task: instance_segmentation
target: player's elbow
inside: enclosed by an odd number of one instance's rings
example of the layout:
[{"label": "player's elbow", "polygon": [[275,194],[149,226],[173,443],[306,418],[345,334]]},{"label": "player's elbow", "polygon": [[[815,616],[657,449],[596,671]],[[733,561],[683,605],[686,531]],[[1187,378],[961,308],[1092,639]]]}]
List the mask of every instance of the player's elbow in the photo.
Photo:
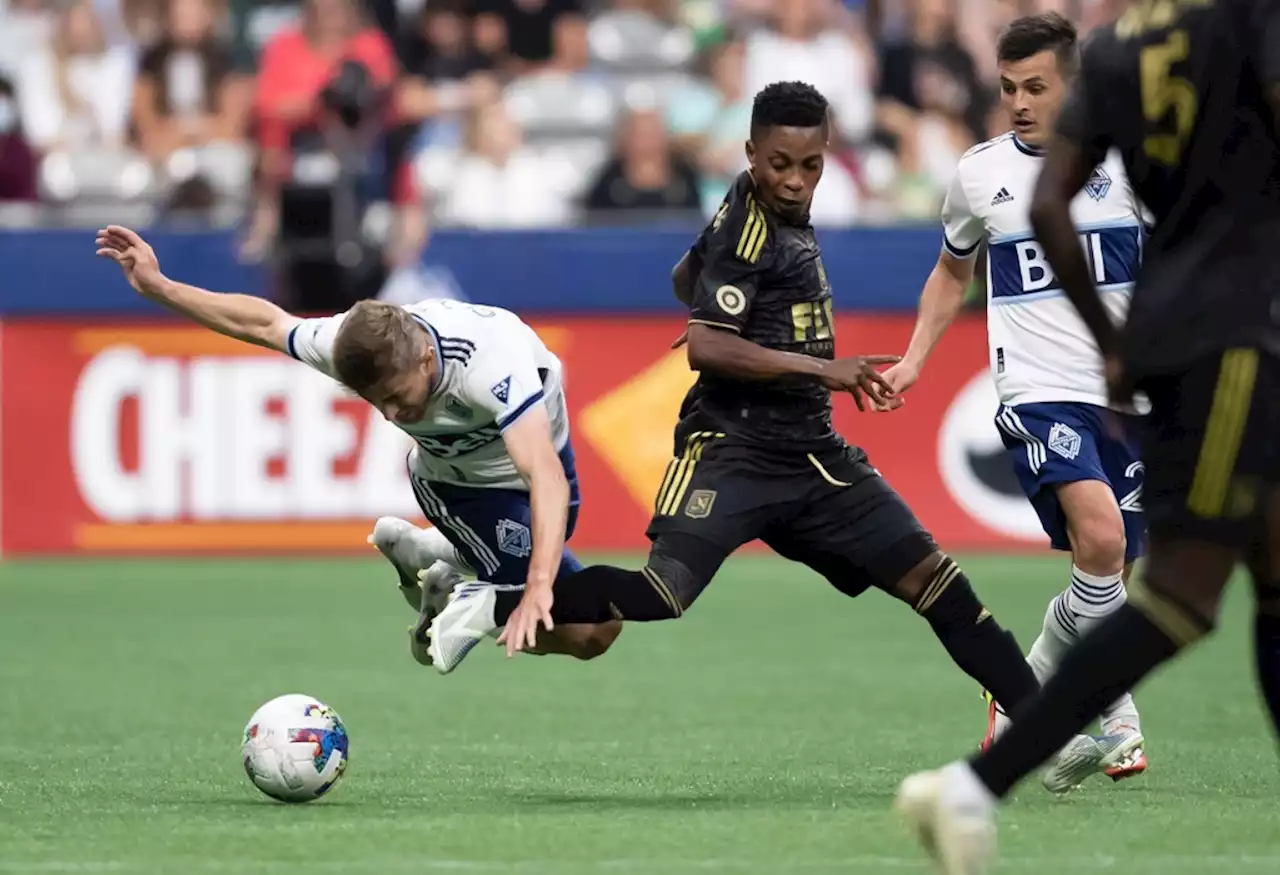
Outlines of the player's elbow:
[{"label": "player's elbow", "polygon": [[568,480],[558,456],[553,451],[547,459],[545,454],[528,471],[524,476],[531,492],[550,502],[568,504],[570,491]]},{"label": "player's elbow", "polygon": [[716,370],[721,360],[722,347],[718,331],[703,325],[691,324],[688,329],[687,350],[688,363],[691,370],[700,372],[710,370]]},{"label": "player's elbow", "polygon": [[692,294],[692,285],[687,252],[674,267],[671,274],[673,293],[678,300],[687,305],[691,302]]}]

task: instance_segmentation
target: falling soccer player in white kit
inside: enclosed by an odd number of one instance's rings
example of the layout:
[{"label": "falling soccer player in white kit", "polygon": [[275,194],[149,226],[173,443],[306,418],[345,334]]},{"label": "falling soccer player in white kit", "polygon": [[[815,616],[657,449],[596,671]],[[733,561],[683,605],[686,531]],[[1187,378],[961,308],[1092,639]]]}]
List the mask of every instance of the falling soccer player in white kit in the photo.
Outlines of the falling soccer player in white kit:
[{"label": "falling soccer player in white kit", "polygon": [[[1072,553],[1071,586],[1053,599],[1027,660],[1043,684],[1071,645],[1124,603],[1127,573],[1144,549],[1145,533],[1140,504],[1143,469],[1134,440],[1124,435],[1123,412],[1109,409],[1103,360],[1091,334],[1060,287],[1031,232],[1029,210],[1045,144],[1078,64],[1075,27],[1056,13],[1020,18],[1009,25],[998,42],[1002,100],[1015,130],[976,146],[962,157],[942,210],[944,249],[922,292],[918,319],[906,354],[885,376],[896,391],[904,392],[916,382],[927,357],[961,307],[981,243],[988,246],[988,321],[990,364],[1000,402],[996,423],[1017,475],[1055,549]],[[1144,212],[1133,193],[1118,154],[1111,153],[1073,203],[1071,211],[1098,285],[1115,321],[1123,321],[1141,257]],[[1139,716],[1131,696],[1127,693],[1102,715],[1102,735],[1141,736]],[[1146,769],[1146,755],[1141,745],[1120,762],[1104,764],[1106,773],[1117,780],[1139,774]],[[1008,726],[1008,716],[991,700],[985,747]]]},{"label": "falling soccer player in white kit", "polygon": [[[370,540],[394,566],[402,595],[420,614],[409,633],[411,654],[422,664],[432,664],[428,627],[467,571],[494,585],[520,588],[532,580],[553,581],[582,567],[564,545],[576,526],[579,492],[559,362],[528,325],[504,309],[433,299],[406,307],[362,300],[343,314],[303,320],[258,297],[211,292],[164,277],[154,251],[136,232],[113,225],[97,233],[97,254],[118,263],[137,292],[220,334],[289,355],[356,392],[416,442],[407,459],[409,479],[421,510],[435,528],[425,530],[399,518],[379,518]],[[604,653],[620,631],[619,621],[594,624],[568,624],[539,631],[534,653],[563,653],[585,659]]]}]

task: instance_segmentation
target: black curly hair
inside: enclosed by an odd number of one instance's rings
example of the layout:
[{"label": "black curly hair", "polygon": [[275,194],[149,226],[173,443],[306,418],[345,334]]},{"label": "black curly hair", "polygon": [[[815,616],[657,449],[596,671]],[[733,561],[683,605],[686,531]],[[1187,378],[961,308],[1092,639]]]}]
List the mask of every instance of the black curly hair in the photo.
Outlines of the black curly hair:
[{"label": "black curly hair", "polygon": [[807,83],[792,81],[769,84],[754,97],[751,121],[751,136],[753,141],[768,128],[779,127],[796,127],[801,128],[824,127],[828,124],[829,103],[819,91]]}]

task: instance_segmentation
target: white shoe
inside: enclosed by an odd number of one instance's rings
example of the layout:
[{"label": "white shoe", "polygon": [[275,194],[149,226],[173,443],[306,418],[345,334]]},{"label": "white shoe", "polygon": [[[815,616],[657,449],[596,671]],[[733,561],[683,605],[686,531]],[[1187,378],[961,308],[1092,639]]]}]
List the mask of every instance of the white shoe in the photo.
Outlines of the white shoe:
[{"label": "white shoe", "polygon": [[497,586],[486,583],[468,583],[454,590],[445,608],[430,623],[428,633],[428,653],[432,663],[441,674],[447,674],[456,668],[476,644],[496,631],[495,613]]},{"label": "white shoe", "polygon": [[915,829],[920,842],[937,864],[937,870],[944,875],[980,875],[994,859],[996,843],[995,810],[994,800],[964,763],[954,763],[940,770],[915,774],[903,781],[893,806]]},{"label": "white shoe", "polygon": [[462,581],[462,576],[454,567],[439,559],[425,570],[418,572],[420,584],[419,619],[415,625],[409,628],[409,643],[411,655],[420,664],[428,666],[434,664],[429,651],[429,629],[436,616],[445,609],[454,590]]},{"label": "white shoe", "polygon": [[1042,776],[1042,785],[1052,793],[1059,794],[1065,793],[1075,788],[1092,775],[1106,772],[1124,764],[1134,752],[1143,747],[1144,739],[1140,733],[1130,731],[1096,736],[1078,735],[1049,763]]},{"label": "white shoe", "polygon": [[419,570],[431,564],[431,558],[423,554],[412,535],[420,529],[406,520],[393,517],[382,517],[377,520],[372,533],[368,536],[367,541],[378,549],[391,564],[399,577],[399,589],[406,602],[417,611],[421,609],[422,591],[419,585]]}]

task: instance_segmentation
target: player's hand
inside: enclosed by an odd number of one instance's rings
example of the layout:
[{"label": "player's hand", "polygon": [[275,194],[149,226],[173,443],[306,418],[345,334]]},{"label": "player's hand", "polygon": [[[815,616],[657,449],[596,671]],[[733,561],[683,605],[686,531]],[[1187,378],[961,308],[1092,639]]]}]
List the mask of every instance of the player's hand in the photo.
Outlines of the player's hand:
[{"label": "player's hand", "polygon": [[137,233],[122,226],[111,225],[98,231],[96,237],[97,255],[115,261],[121,268],[126,278],[135,290],[148,297],[159,297],[166,279],[161,272],[156,254],[150,245]]},{"label": "player's hand", "polygon": [[540,585],[526,585],[525,592],[516,608],[509,617],[503,631],[497,639],[497,644],[505,646],[508,657],[526,648],[531,650],[536,646],[539,623],[550,632],[554,627],[551,612],[554,598],[552,586]]},{"label": "player's hand", "polygon": [[893,403],[885,404],[876,402],[874,409],[878,412],[888,412],[902,406],[906,402],[901,396],[914,385],[918,380],[920,373],[919,367],[908,360],[904,359],[883,372],[883,377],[893,390],[894,394]]},{"label": "player's hand", "polygon": [[866,408],[862,395],[866,395],[876,407],[883,405],[890,410],[902,405],[901,399],[896,397],[895,391],[883,375],[876,370],[877,366],[901,362],[901,356],[891,355],[852,356],[834,360],[824,368],[821,380],[826,387],[834,391],[844,391],[851,394],[859,410],[865,412]]}]

